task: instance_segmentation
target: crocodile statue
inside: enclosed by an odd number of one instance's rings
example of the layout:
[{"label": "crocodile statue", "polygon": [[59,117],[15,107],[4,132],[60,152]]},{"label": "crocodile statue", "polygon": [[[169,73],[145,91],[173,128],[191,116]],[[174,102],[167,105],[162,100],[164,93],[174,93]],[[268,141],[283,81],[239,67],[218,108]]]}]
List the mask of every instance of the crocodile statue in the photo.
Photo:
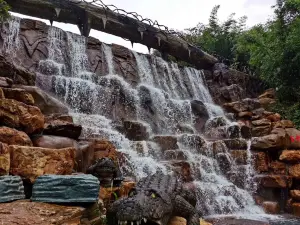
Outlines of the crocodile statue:
[{"label": "crocodile statue", "polygon": [[100,158],[95,161],[93,165],[91,165],[87,170],[87,174],[91,174],[99,179],[101,186],[111,186],[111,185],[113,181],[113,186],[119,186],[123,179],[119,168],[116,164],[111,158],[105,157],[104,158]]},{"label": "crocodile statue", "polygon": [[200,216],[195,209],[195,194],[190,191],[187,191],[183,186],[181,181],[175,175],[165,175],[161,173],[156,173],[156,174],[143,178],[138,182],[135,188],[130,191],[127,198],[120,199],[112,204],[107,213],[107,224],[110,225],[167,225],[171,218],[175,216],[184,217],[187,221],[187,225],[199,225]]}]

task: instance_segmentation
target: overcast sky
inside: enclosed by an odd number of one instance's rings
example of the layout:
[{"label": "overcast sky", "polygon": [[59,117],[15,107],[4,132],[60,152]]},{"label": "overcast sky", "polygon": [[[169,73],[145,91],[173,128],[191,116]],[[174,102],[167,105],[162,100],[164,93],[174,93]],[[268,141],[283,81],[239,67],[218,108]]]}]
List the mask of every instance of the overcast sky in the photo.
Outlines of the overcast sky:
[{"label": "overcast sky", "polygon": [[[237,17],[245,15],[248,17],[247,25],[250,26],[267,21],[273,14],[271,6],[275,4],[276,0],[102,0],[106,4],[112,4],[120,8],[130,12],[137,12],[145,18],[156,20],[161,24],[163,24],[175,30],[182,30],[197,25],[199,22],[207,24],[209,16],[212,9],[215,5],[221,5],[219,12],[219,16],[220,20],[225,20],[231,13],[235,12]],[[106,43],[115,43],[131,48],[131,43],[124,40],[124,39],[96,31],[92,30],[90,35],[97,38]],[[71,31],[75,33],[79,33],[77,26],[66,24],[62,24],[54,22],[54,25],[68,31]],[[133,49],[139,52],[148,52],[147,47],[137,44],[135,44]]]}]

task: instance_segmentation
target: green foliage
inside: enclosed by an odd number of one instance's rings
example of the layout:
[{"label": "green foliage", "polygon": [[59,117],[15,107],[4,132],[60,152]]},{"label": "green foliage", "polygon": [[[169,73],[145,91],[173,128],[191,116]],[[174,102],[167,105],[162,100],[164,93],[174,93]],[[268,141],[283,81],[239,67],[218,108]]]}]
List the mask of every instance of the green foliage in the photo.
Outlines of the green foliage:
[{"label": "green foliage", "polygon": [[10,8],[8,4],[7,5],[6,1],[2,0],[0,0],[0,23],[4,22],[5,20],[9,18],[10,15],[8,11],[10,10]]},{"label": "green foliage", "polygon": [[184,35],[187,40],[200,47],[211,54],[216,55],[225,63],[240,68],[242,65],[243,58],[248,58],[242,54],[238,56],[240,60],[239,63],[236,59],[236,47],[238,38],[241,34],[245,28],[247,17],[243,17],[235,19],[235,14],[233,13],[229,16],[227,20],[222,23],[218,20],[218,11],[221,6],[217,5],[213,9],[210,16],[208,26],[200,23],[195,27],[187,29]]},{"label": "green foliage", "polygon": [[297,129],[300,129],[300,103],[298,102],[291,105],[289,104],[277,102],[271,109],[272,111],[277,112],[281,115],[283,119],[287,119],[293,121],[296,126]]},{"label": "green foliage", "polygon": [[217,56],[219,60],[236,69],[258,76],[267,82],[272,87],[276,88],[279,102],[276,106],[278,111],[287,118],[293,120],[300,128],[300,110],[299,106],[300,98],[300,37],[300,0],[277,0],[276,5],[273,7],[275,15],[273,19],[263,24],[259,24],[249,29],[245,28],[246,17],[235,19],[235,14],[231,14],[226,21],[222,22],[218,21],[218,11],[221,6],[215,6],[212,11],[207,25],[199,23],[197,26],[186,30],[184,34],[189,41],[208,52]]}]

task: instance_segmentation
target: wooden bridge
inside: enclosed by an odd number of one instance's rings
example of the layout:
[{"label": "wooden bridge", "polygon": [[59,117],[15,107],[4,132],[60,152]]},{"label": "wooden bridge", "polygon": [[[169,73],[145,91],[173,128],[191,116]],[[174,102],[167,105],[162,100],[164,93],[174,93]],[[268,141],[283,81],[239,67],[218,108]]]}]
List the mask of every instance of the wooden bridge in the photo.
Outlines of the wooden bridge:
[{"label": "wooden bridge", "polygon": [[134,43],[139,43],[145,45],[149,48],[153,48],[173,56],[177,59],[190,63],[199,69],[210,69],[217,62],[216,58],[203,51],[199,48],[192,45],[177,36],[141,21],[132,17],[115,12],[107,7],[100,7],[83,0],[5,0],[11,7],[11,11],[22,14],[35,17],[50,20],[51,24],[55,21],[60,22],[73,24],[77,25],[82,35],[88,37],[91,29],[93,29],[107,33],[127,39]]}]

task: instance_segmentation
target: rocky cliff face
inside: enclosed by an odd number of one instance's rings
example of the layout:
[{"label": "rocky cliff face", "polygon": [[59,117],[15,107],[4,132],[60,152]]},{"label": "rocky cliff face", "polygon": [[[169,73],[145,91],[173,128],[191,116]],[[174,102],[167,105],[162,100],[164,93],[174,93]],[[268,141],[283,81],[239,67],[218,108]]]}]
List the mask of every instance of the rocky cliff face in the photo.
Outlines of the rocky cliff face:
[{"label": "rocky cliff face", "polygon": [[[189,188],[197,193],[198,200],[197,209],[206,215],[237,213],[241,211],[252,214],[264,212],[278,214],[281,209],[299,215],[300,204],[298,174],[300,146],[296,139],[299,131],[295,129],[291,121],[282,120],[279,115],[264,109],[276,100],[274,90],[267,90],[262,82],[245,74],[216,65],[212,71],[199,71],[192,68],[182,67],[153,56],[136,53],[118,45],[108,45],[93,38],[86,38],[66,32],[38,21],[15,18],[2,26],[0,34],[0,77],[0,140],[3,144],[0,150],[0,175],[14,175],[23,177],[26,198],[31,196],[32,186],[38,177],[45,174],[70,175],[74,172],[86,173],[88,168],[96,159],[109,157],[120,167],[124,176],[135,180],[159,170],[178,173]],[[123,186],[113,188],[126,197],[134,182],[125,182]],[[111,199],[111,190],[104,188],[100,189],[100,196],[107,205]],[[39,211],[46,205],[34,205]],[[75,208],[74,213],[83,212],[82,208]],[[289,137],[295,137],[293,143]],[[85,221],[90,219],[82,216]],[[39,214],[37,220],[41,219]]]}]

